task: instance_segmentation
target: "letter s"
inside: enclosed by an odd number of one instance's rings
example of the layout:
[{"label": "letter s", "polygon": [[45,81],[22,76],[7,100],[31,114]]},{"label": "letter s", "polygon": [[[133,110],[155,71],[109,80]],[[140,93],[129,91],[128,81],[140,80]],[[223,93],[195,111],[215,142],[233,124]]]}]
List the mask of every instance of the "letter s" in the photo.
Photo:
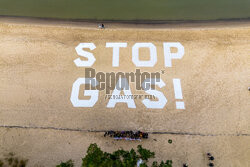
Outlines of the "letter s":
[{"label": "letter s", "polygon": [[90,50],[94,50],[96,48],[95,44],[91,43],[80,43],[75,49],[78,55],[84,57],[85,57],[89,60],[85,61],[84,61],[79,58],[75,59],[74,62],[75,63],[77,67],[89,67],[93,65],[96,60],[93,54],[89,52],[83,50],[83,48],[89,48]]},{"label": "letter s", "polygon": [[[142,100],[142,103],[148,108],[156,109],[160,109],[164,108],[165,104],[166,106],[167,100],[163,93],[159,91],[155,90],[148,89],[150,90],[146,90],[145,92],[158,98],[158,101],[152,101],[148,99],[146,99]],[[160,81],[161,82],[155,82],[155,86],[156,85],[161,88],[165,86],[165,84],[162,80],[161,78]],[[145,82],[150,82],[149,78],[147,78],[142,84],[143,89],[145,90]]]}]

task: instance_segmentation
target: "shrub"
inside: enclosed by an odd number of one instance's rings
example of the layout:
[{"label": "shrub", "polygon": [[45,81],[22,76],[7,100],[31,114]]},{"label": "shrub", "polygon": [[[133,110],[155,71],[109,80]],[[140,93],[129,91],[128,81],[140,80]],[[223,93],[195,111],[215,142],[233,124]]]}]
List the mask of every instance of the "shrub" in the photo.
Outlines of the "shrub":
[{"label": "shrub", "polygon": [[72,160],[68,160],[67,162],[60,162],[62,163],[56,166],[57,167],[74,167],[74,164]]},{"label": "shrub", "polygon": [[[129,150],[131,151],[126,151],[122,149],[117,150],[112,153],[103,152],[97,145],[98,144],[91,144],[88,149],[87,151],[87,155],[82,159],[82,167],[136,167],[137,165],[137,161],[142,158],[143,162],[140,166],[141,167],[148,167],[147,164],[148,160],[155,157],[155,153],[150,151],[150,150],[144,148],[140,145],[137,146],[137,152],[133,149]],[[172,167],[172,161],[168,159],[165,163],[162,161],[159,166],[156,161],[152,163],[152,167]],[[139,155],[136,155],[138,151]]]},{"label": "shrub", "polygon": [[5,156],[4,160],[0,160],[0,167],[26,167],[26,165],[28,161],[27,159],[21,159],[16,156],[15,155],[14,153],[10,153],[6,155]]}]

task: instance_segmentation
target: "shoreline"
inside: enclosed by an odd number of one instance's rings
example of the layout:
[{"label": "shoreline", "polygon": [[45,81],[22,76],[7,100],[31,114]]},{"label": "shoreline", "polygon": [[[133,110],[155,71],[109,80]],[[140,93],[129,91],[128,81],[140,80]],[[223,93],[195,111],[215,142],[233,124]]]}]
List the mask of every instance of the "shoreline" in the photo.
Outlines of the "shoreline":
[{"label": "shoreline", "polygon": [[71,19],[67,19],[45,18],[32,17],[18,16],[0,16],[0,23],[23,24],[47,25],[58,26],[65,26],[87,28],[97,28],[98,23],[105,23],[105,28],[112,29],[121,29],[125,28],[132,29],[136,28],[141,29],[171,29],[196,28],[215,28],[244,27],[250,27],[250,18],[240,19],[229,19],[207,20],[179,20],[175,21],[167,20],[157,20],[153,21],[145,20],[118,20],[114,21],[110,20],[93,20]]}]

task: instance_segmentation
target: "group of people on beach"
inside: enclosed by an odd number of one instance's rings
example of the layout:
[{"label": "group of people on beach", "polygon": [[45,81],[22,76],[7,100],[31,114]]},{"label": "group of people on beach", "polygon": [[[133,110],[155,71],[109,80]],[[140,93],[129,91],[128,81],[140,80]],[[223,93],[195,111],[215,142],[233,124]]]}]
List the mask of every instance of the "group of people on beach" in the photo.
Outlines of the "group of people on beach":
[{"label": "group of people on beach", "polygon": [[143,132],[139,131],[133,132],[135,131],[107,131],[106,133],[105,131],[104,137],[108,136],[111,137],[115,138],[116,139],[134,140],[136,140],[147,139],[148,137],[148,133]]}]

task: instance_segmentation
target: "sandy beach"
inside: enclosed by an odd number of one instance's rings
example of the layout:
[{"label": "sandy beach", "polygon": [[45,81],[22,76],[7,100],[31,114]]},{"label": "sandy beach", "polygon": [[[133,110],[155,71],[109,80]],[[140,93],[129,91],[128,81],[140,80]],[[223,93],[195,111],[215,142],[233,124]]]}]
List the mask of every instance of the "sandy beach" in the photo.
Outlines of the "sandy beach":
[{"label": "sandy beach", "polygon": [[[125,149],[135,148],[139,144],[156,152],[156,161],[171,159],[176,167],[186,163],[193,167],[202,167],[208,163],[205,153],[210,152],[215,156],[215,166],[240,167],[250,167],[250,114],[249,93],[248,89],[250,81],[249,55],[250,41],[250,21],[225,21],[197,23],[157,24],[105,23],[105,29],[97,29],[97,23],[81,22],[70,22],[24,18],[6,17],[0,17],[0,143],[0,154],[14,152],[18,155],[29,159],[28,166],[54,166],[62,161],[73,159],[78,167],[81,163],[81,159],[85,154],[89,143],[96,143],[105,151],[113,151],[121,147]],[[78,43],[95,43],[96,48],[92,51],[95,56],[97,62],[91,67],[103,72],[118,71],[130,72],[136,69],[132,61],[132,48],[135,43],[144,42],[153,43],[157,49],[157,64],[151,68],[141,67],[142,70],[152,72],[164,70],[162,77],[167,86],[160,89],[169,101],[163,109],[147,109],[139,99],[135,100],[136,108],[131,109],[125,104],[118,104],[113,108],[106,108],[108,101],[105,97],[105,92],[100,92],[98,101],[93,108],[78,108],[73,106],[70,100],[73,83],[80,77],[84,77],[84,68],[75,67],[74,60],[78,58],[75,48]],[[149,139],[140,142],[118,141],[103,137],[103,131],[110,130],[142,130],[150,133]],[[171,68],[164,67],[163,42],[180,42],[185,48],[185,54],[181,60],[174,60]],[[185,110],[177,110],[175,106],[175,99],[172,82],[172,78],[181,78]],[[112,49],[105,47],[106,42],[126,42],[128,46],[120,50],[120,66],[116,68],[112,67]],[[140,55],[142,60],[148,60],[148,50],[141,50]],[[138,91],[131,87],[131,91],[135,94],[146,93]],[[173,143],[169,144],[167,139],[172,139]],[[78,95],[83,99],[84,95]],[[85,91],[81,88],[80,92]],[[156,132],[160,134],[151,134]]]}]

